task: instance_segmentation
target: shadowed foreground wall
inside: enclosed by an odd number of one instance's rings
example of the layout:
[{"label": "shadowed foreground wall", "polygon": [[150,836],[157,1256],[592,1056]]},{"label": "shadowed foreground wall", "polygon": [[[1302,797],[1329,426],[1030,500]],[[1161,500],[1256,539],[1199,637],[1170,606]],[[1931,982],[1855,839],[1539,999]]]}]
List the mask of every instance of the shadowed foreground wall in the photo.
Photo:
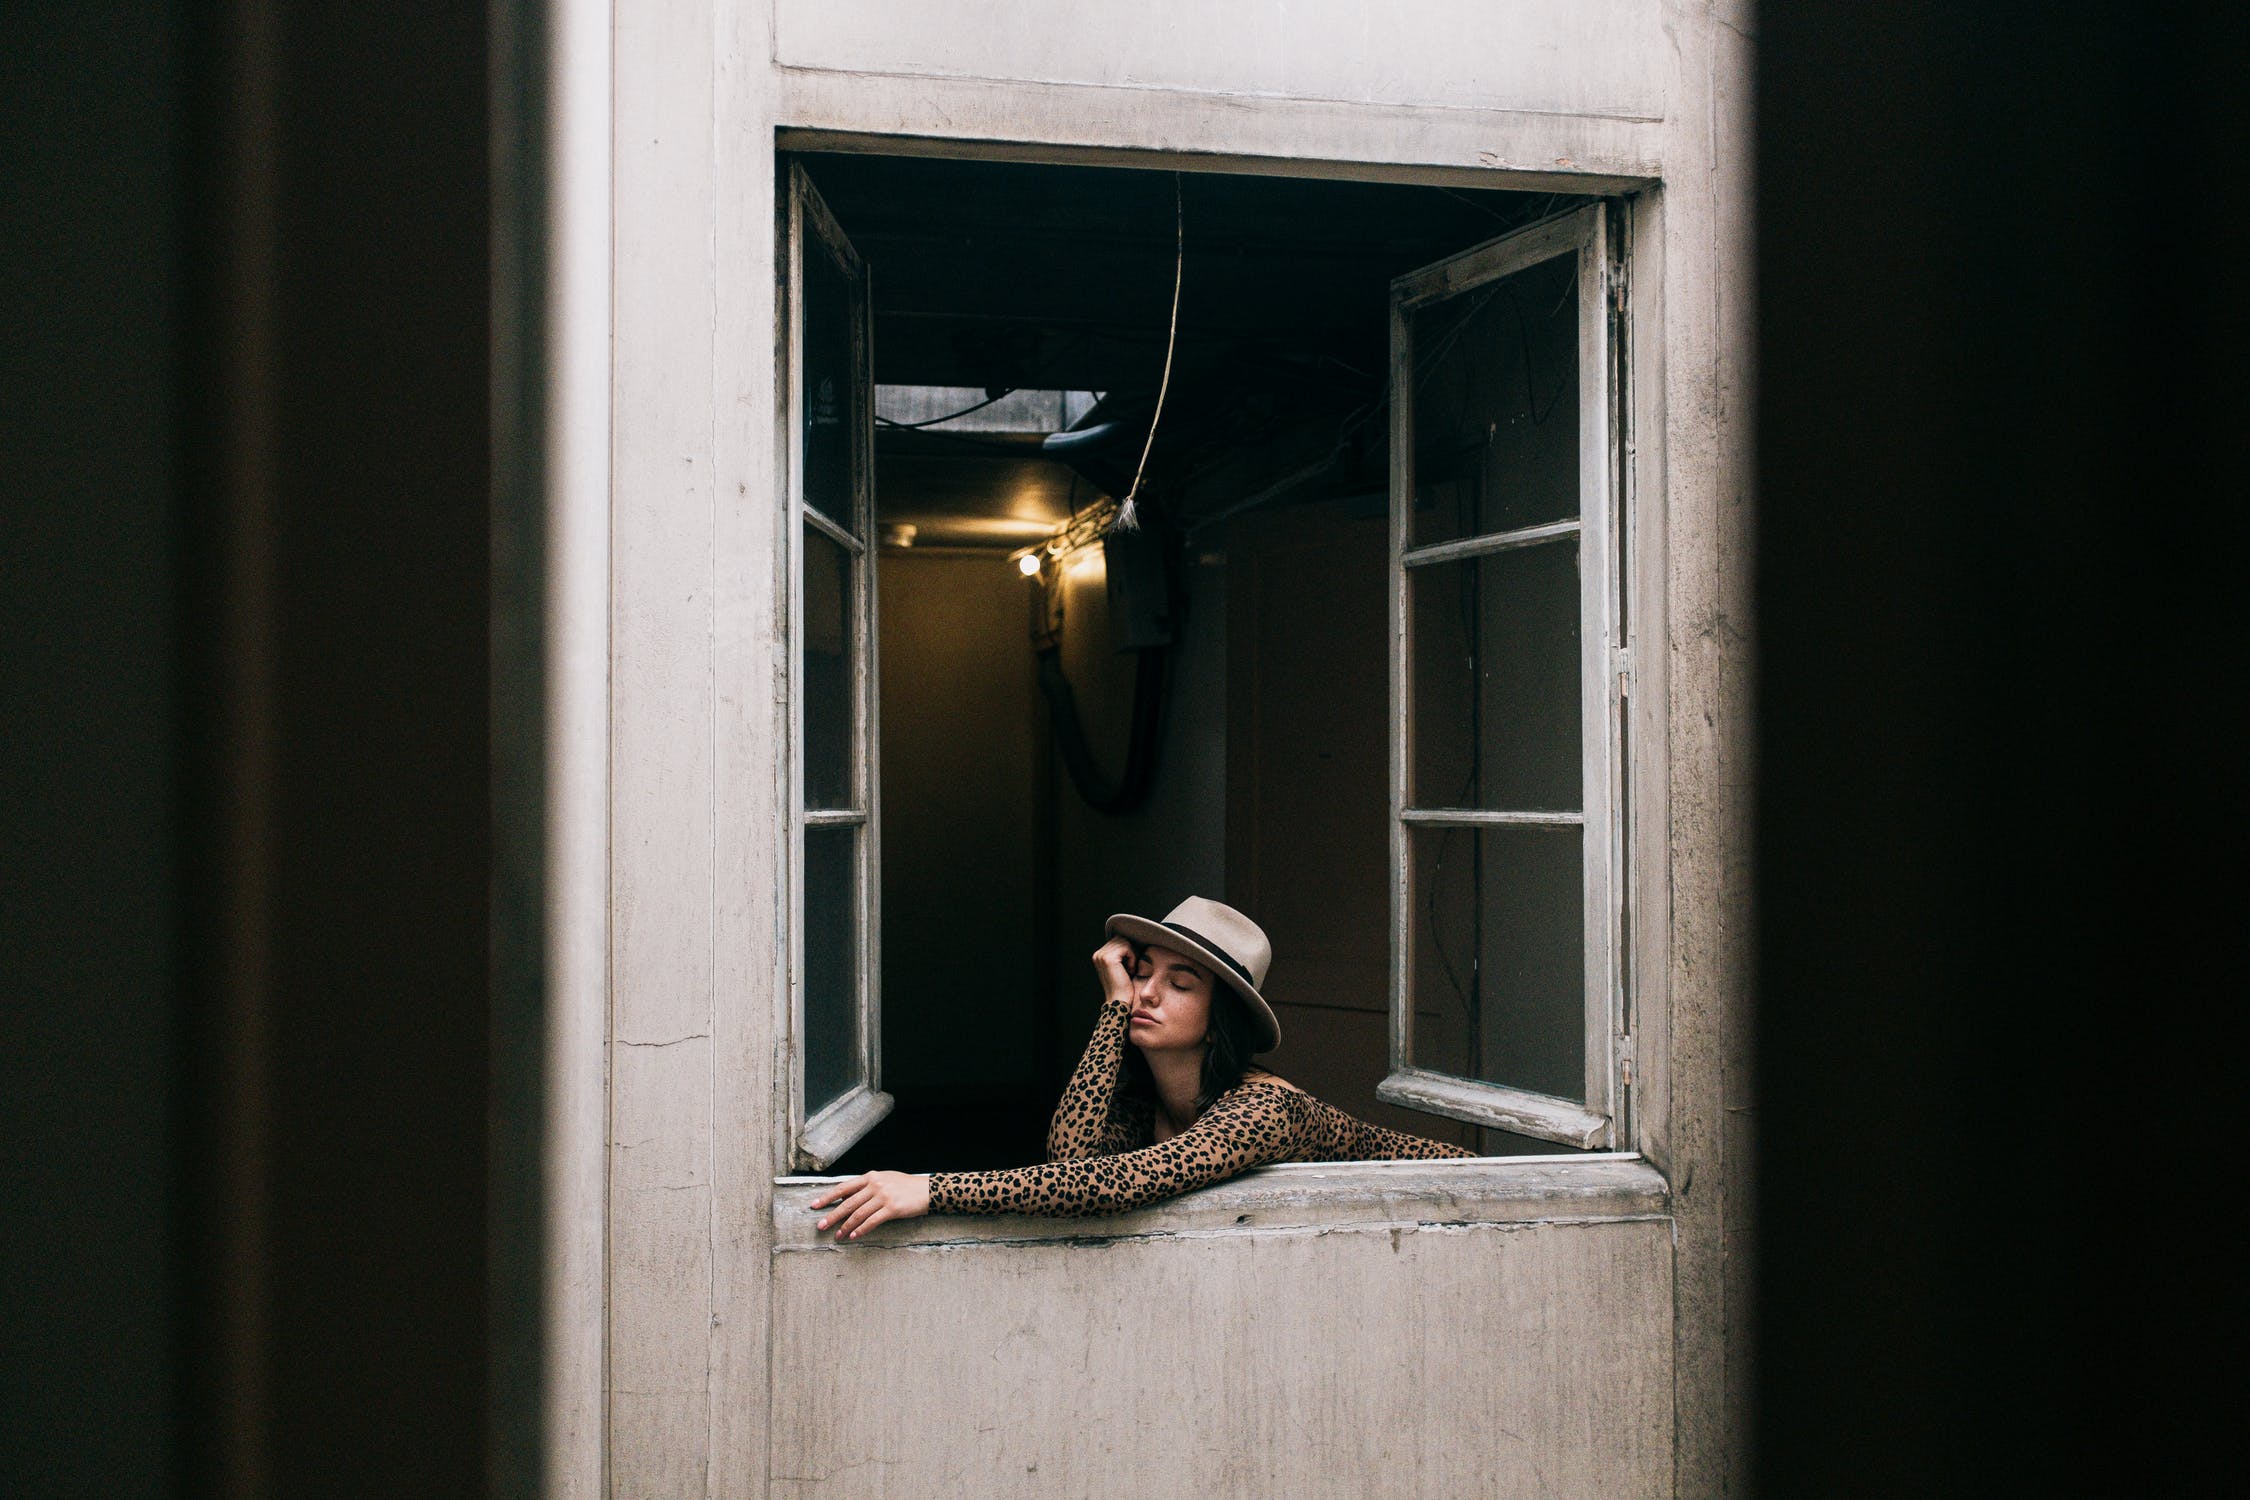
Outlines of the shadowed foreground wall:
[{"label": "shadowed foreground wall", "polygon": [[2203,1494],[2202,1465],[2239,1424],[2238,1342],[2213,1322],[2240,1294],[2240,1240],[2205,1210],[2207,1147],[2240,1134],[2237,1047],[2208,1042],[2239,1029],[2241,749],[2223,705],[2240,701],[2245,281],[2170,270],[2242,239],[2237,182],[2250,155],[2238,74],[2250,28],[2239,5],[1915,5],[1863,8],[1797,0],[1760,6],[1760,1016],[1761,1492],[1777,1495]]}]

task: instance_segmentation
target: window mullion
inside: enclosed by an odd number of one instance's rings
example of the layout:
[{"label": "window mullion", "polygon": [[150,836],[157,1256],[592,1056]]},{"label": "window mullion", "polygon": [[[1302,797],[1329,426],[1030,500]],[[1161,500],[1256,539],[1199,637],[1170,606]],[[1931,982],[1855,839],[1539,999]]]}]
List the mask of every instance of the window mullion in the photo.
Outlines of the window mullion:
[{"label": "window mullion", "polygon": [[862,540],[808,504],[800,505],[800,511],[805,522],[836,543],[855,558],[863,556],[866,550]]},{"label": "window mullion", "polygon": [[1567,827],[1584,825],[1587,820],[1583,813],[1576,811],[1521,811],[1445,808],[1406,808],[1399,815],[1399,821],[1412,826],[1473,828],[1482,827]]},{"label": "window mullion", "polygon": [[[803,1058],[807,1016],[804,923],[806,905],[804,829],[806,824],[804,753],[805,527],[800,520],[783,525],[785,572],[787,714],[784,734],[790,823],[783,841],[788,919],[785,928],[788,1028],[777,1060],[787,1095],[786,1133],[779,1144],[784,1157],[801,1166],[805,1160],[802,1135],[807,1105]],[[783,322],[785,394],[782,437],[787,476],[785,515],[800,516],[811,510],[804,502],[804,287],[807,232],[799,165],[788,163],[782,216],[787,268],[779,289],[786,299]]]},{"label": "window mullion", "polygon": [[881,920],[879,798],[879,699],[875,525],[874,387],[872,365],[871,268],[863,258],[858,262],[852,316],[855,443],[853,515],[861,544],[855,555],[854,569],[860,627],[854,668],[858,700],[856,741],[858,806],[864,817],[860,841],[859,1011],[861,1082],[880,1108],[876,1118],[889,1109],[889,1096],[881,1094],[880,924]]},{"label": "window mullion", "polygon": [[1414,716],[1412,684],[1413,634],[1403,559],[1410,549],[1416,479],[1413,446],[1415,398],[1411,323],[1404,298],[1394,289],[1390,307],[1391,399],[1390,474],[1391,543],[1388,576],[1392,648],[1390,670],[1391,733],[1389,819],[1392,928],[1390,947],[1390,1072],[1393,1076],[1408,1068],[1414,1053],[1414,992],[1416,957],[1411,939],[1415,896],[1410,836],[1406,818]]},{"label": "window mullion", "polygon": [[1402,566],[1412,568],[1478,558],[1523,547],[1577,537],[1581,530],[1581,521],[1576,517],[1503,532],[1489,533],[1413,549],[1404,553],[1399,560]]},{"label": "window mullion", "polygon": [[1615,693],[1614,517],[1609,349],[1609,276],[1606,209],[1597,209],[1578,257],[1580,400],[1580,537],[1582,773],[1585,984],[1585,1098],[1588,1108],[1614,1120],[1616,1085],[1613,1038],[1616,1014],[1616,878],[1613,829]]},{"label": "window mullion", "polygon": [[1600,1148],[1613,1132],[1612,1115],[1568,1100],[1410,1066],[1395,1070],[1377,1086],[1378,1099],[1490,1128],[1499,1128],[1584,1149]]}]

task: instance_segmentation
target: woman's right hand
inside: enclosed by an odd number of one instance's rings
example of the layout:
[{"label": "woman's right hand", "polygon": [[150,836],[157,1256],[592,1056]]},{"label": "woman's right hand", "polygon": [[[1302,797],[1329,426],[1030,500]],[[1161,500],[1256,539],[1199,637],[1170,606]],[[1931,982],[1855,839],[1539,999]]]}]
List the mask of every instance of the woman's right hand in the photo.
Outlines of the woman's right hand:
[{"label": "woman's right hand", "polygon": [[1133,944],[1127,938],[1115,937],[1104,943],[1091,957],[1103,987],[1104,1004],[1118,1004],[1130,1008],[1133,998],[1136,955]]}]

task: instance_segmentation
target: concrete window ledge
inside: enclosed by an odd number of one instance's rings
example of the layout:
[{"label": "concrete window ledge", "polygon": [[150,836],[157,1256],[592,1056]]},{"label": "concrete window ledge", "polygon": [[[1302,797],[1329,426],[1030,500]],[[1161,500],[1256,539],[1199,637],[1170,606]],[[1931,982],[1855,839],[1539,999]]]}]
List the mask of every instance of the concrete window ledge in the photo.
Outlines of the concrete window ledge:
[{"label": "concrete window ledge", "polygon": [[1669,1188],[1661,1173],[1633,1153],[1590,1156],[1477,1158],[1430,1161],[1285,1164],[1269,1167],[1141,1209],[1097,1219],[948,1215],[880,1226],[865,1239],[843,1246],[813,1228],[819,1216],[807,1206],[834,1177],[788,1177],[777,1179],[773,1210],[776,1252],[854,1252],[970,1244],[1108,1242],[1124,1239],[1188,1238],[1262,1233],[1649,1220],[1670,1216]]}]

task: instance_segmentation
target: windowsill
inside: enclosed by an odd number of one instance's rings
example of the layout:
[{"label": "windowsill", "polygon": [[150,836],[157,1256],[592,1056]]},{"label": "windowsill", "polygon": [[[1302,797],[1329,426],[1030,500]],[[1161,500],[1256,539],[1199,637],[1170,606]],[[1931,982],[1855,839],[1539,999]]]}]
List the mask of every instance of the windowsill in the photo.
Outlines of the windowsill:
[{"label": "windowsill", "polygon": [[1383,1162],[1295,1163],[1267,1167],[1151,1206],[1105,1217],[1076,1219],[1024,1216],[940,1215],[880,1226],[869,1238],[844,1246],[813,1228],[819,1216],[807,1206],[835,1177],[794,1176],[777,1179],[773,1210],[776,1251],[872,1250],[972,1244],[1110,1241],[1122,1238],[1190,1238],[1288,1231],[1639,1220],[1669,1216],[1669,1187],[1662,1175],[1634,1152],[1590,1156],[1506,1157]]}]

